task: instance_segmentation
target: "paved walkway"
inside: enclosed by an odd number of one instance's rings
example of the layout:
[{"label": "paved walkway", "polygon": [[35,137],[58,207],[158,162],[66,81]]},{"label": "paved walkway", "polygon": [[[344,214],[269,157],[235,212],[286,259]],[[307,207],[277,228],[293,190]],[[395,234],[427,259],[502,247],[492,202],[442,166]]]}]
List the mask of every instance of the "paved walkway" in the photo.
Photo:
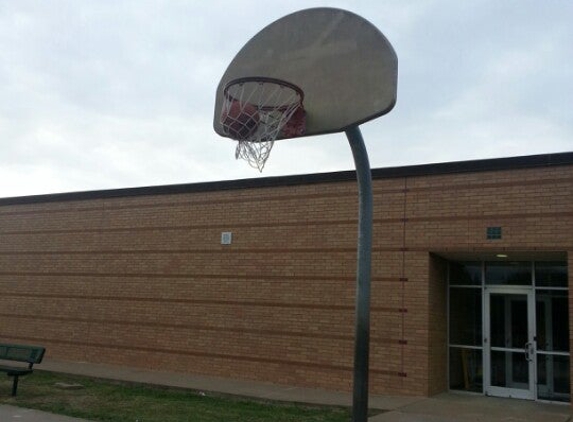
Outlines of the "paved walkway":
[{"label": "paved walkway", "polygon": [[[572,422],[571,406],[567,405],[540,403],[518,400],[492,398],[476,395],[445,393],[431,398],[384,396],[371,396],[369,400],[370,409],[377,409],[382,412],[369,418],[369,422]],[[211,377],[195,376],[185,374],[157,371],[151,371],[118,366],[62,362],[45,360],[38,369],[120,380],[186,388],[204,391],[210,391],[242,396],[282,401],[317,404],[351,406],[351,394],[321,390]],[[32,410],[0,405],[0,422],[81,422],[81,420]]]},{"label": "paved walkway", "polygon": [[3,422],[83,422],[85,420],[63,416],[35,410],[6,405],[0,405],[0,421]]}]

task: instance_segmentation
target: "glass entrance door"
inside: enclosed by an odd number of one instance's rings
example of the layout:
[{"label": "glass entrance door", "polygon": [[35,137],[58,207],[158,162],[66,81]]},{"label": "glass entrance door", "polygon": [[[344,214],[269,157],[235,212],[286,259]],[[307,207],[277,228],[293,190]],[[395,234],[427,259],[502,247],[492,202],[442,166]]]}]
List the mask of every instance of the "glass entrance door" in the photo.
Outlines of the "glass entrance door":
[{"label": "glass entrance door", "polygon": [[484,386],[486,395],[527,399],[535,399],[535,370],[536,366],[535,321],[535,311],[533,290],[528,288],[515,288],[505,287],[485,287],[484,328]]}]

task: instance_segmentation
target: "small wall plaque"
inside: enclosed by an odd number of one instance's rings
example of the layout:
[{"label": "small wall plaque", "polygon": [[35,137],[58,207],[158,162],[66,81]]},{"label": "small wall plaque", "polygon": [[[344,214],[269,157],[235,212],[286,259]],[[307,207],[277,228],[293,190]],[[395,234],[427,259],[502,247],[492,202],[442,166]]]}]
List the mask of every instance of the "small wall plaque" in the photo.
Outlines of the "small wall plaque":
[{"label": "small wall plaque", "polygon": [[221,235],[221,244],[224,245],[230,245],[232,242],[232,232],[222,232]]}]

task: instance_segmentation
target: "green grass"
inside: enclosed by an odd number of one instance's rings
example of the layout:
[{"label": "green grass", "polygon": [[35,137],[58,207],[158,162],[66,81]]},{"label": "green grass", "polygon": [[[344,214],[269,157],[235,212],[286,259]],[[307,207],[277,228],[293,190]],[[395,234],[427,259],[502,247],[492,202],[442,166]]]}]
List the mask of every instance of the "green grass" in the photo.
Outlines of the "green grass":
[{"label": "green grass", "polygon": [[[114,422],[230,422],[234,421],[241,422],[346,422],[350,420],[350,409],[335,407],[309,406],[252,400],[208,393],[204,395],[196,391],[105,380],[39,371],[20,379],[17,397],[11,397],[12,380],[7,377],[0,378],[0,403],[46,411],[53,413],[99,421]],[[56,386],[56,383],[81,384],[81,389],[66,389]]]}]

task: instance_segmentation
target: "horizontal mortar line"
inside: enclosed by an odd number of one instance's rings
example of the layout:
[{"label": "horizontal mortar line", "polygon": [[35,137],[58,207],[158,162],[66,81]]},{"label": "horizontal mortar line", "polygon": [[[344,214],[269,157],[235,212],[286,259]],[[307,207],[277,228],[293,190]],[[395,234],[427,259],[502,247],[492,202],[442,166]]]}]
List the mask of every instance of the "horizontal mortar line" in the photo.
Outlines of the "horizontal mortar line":
[{"label": "horizontal mortar line", "polygon": [[[149,297],[125,297],[111,296],[89,295],[68,295],[21,293],[13,293],[3,292],[2,297],[50,299],[68,299],[128,302],[141,302],[146,303],[153,302],[161,304],[166,303],[171,303],[205,305],[240,306],[298,309],[332,310],[349,311],[354,311],[354,305],[329,305],[313,303],[264,302],[262,301],[234,301],[228,300],[167,298]],[[371,307],[371,311],[376,312],[399,313],[405,311],[400,308],[378,307]]]},{"label": "horizontal mortar line", "polygon": [[[155,254],[159,255],[164,254],[193,254],[197,255],[212,254],[282,254],[290,253],[291,254],[297,253],[308,254],[317,253],[321,254],[330,253],[357,253],[357,247],[337,248],[235,248],[231,247],[224,247],[207,249],[203,248],[193,249],[132,249],[84,250],[80,251],[76,250],[46,251],[0,251],[0,256],[10,256],[27,255],[38,256],[45,255],[49,256],[58,255],[132,255]],[[382,252],[387,251],[392,252],[403,251],[402,247],[373,247],[371,252]]]},{"label": "horizontal mortar line", "polygon": [[356,253],[356,247],[346,248],[266,248],[262,249],[254,248],[225,248],[207,249],[203,248],[191,249],[131,249],[83,250],[39,251],[1,251],[0,255],[94,255],[99,254],[128,255],[151,254],[216,254],[226,253],[230,254],[253,253],[261,254],[266,253],[276,254],[283,253],[306,253],[349,252]]},{"label": "horizontal mortar line", "polygon": [[[90,212],[95,211],[104,212],[105,210],[104,206],[98,205],[100,206],[86,207],[71,208],[61,209],[53,209],[37,210],[39,209],[30,210],[8,211],[0,212],[0,218],[4,216],[36,215],[52,214],[65,213],[70,213],[74,214],[84,212]],[[24,204],[22,205],[15,205],[18,207],[27,207],[29,204]],[[37,206],[37,204],[34,205]]]},{"label": "horizontal mortar line", "polygon": [[[378,188],[375,186],[372,187],[372,193],[374,196],[387,195],[394,195],[398,194],[400,195],[404,194],[405,190],[402,186],[402,183],[400,183],[400,186],[395,188]],[[374,183],[375,185],[375,181],[374,179]]]},{"label": "horizontal mortar line", "polygon": [[[14,272],[0,271],[0,276],[19,277],[73,277],[106,278],[146,278],[169,279],[184,279],[188,280],[203,279],[210,279],[230,281],[253,281],[286,280],[321,281],[334,281],[353,282],[356,278],[355,274],[344,276],[336,276],[288,275],[266,275],[258,273],[256,274],[179,274],[135,273],[95,273],[91,272],[87,273],[75,272]],[[394,277],[380,277],[372,276],[370,281],[381,282],[397,282],[408,281],[408,278]]]},{"label": "horizontal mortar line", "polygon": [[[245,281],[290,280],[336,281],[354,281],[355,275],[343,276],[308,276],[280,275],[248,274],[184,274],[171,273],[167,274],[163,273],[99,273],[89,272],[85,273],[77,272],[0,272],[0,276],[13,276],[54,277],[73,277],[108,278],[147,278],[170,279],[186,279],[190,280],[201,279],[213,279],[231,281]],[[378,280],[385,281],[384,278],[375,278]],[[395,279],[390,279],[386,281],[395,281]]]},{"label": "horizontal mortar line", "polygon": [[[41,214],[91,212],[93,211],[110,212],[124,210],[165,208],[191,208],[204,205],[218,205],[267,202],[280,201],[299,201],[302,199],[318,199],[329,198],[358,197],[357,191],[353,192],[344,192],[316,193],[289,195],[235,197],[227,199],[208,199],[189,201],[165,201],[153,203],[126,205],[112,205],[109,202],[122,197],[105,199],[109,203],[83,207],[79,207],[72,209],[25,210],[19,211],[7,211],[0,214],[0,216],[5,215],[20,215]],[[204,193],[189,193],[189,195],[205,194]]]},{"label": "horizontal mortar line", "polygon": [[[230,223],[208,224],[165,226],[123,227],[114,227],[108,228],[104,227],[91,229],[50,229],[28,230],[0,230],[0,234],[5,235],[27,235],[50,234],[63,234],[112,233],[135,232],[158,231],[200,230],[208,229],[227,230],[239,228],[267,228],[290,227],[300,226],[306,228],[313,226],[325,226],[332,225],[336,226],[345,225],[357,225],[357,219],[341,219],[337,220],[326,220],[322,221],[318,220],[292,221],[265,223],[252,222],[246,223]],[[397,217],[394,221],[400,221]]]},{"label": "horizontal mortar line", "polygon": [[[28,341],[38,343],[50,343],[70,345],[82,347],[88,347],[109,349],[116,350],[124,350],[140,352],[159,353],[183,356],[189,356],[240,361],[256,363],[266,363],[291,366],[300,367],[308,367],[316,369],[323,369],[345,371],[354,371],[352,366],[337,365],[314,362],[277,359],[262,357],[255,357],[249,356],[218,353],[212,353],[190,350],[180,350],[161,348],[157,348],[130,346],[107,344],[91,342],[83,342],[68,340],[57,340],[44,338],[30,337],[9,337],[18,341]],[[400,376],[400,372],[382,370],[373,368],[370,372],[388,375]]]},{"label": "horizontal mortar line", "polygon": [[[188,330],[239,333],[269,336],[278,336],[319,339],[331,340],[354,341],[354,335],[329,334],[325,334],[317,332],[301,332],[274,330],[256,329],[251,329],[236,327],[226,327],[208,326],[193,324],[174,324],[151,322],[102,319],[75,318],[51,316],[25,315],[20,315],[5,313],[0,313],[0,317],[27,320],[33,320],[96,324],[109,324],[129,326],[171,329],[183,329]],[[370,339],[372,343],[393,344],[404,344],[404,340],[398,339],[371,336]]]},{"label": "horizontal mortar line", "polygon": [[405,189],[409,192],[441,191],[462,190],[487,189],[496,188],[518,187],[535,186],[542,186],[549,185],[553,186],[557,184],[570,184],[573,180],[573,178],[556,178],[554,179],[521,180],[513,182],[500,182],[478,183],[470,183],[445,185],[413,187]]},{"label": "horizontal mortar line", "polygon": [[[425,251],[438,253],[451,252],[464,252],[468,253],[475,252],[505,252],[503,251],[512,252],[565,252],[573,250],[573,244],[569,245],[539,246],[516,246],[508,245],[500,246],[496,243],[489,246],[482,246],[478,247],[468,246],[456,246],[430,245],[423,249]],[[417,251],[413,248],[405,248],[409,251]],[[491,242],[497,242],[500,240],[494,240]]]},{"label": "horizontal mortar line", "polygon": [[[300,227],[308,228],[312,226],[322,227],[326,226],[357,225],[357,219],[340,219],[342,220],[312,221],[296,221],[269,223],[236,223],[172,226],[127,227],[115,228],[77,229],[51,229],[29,230],[0,230],[1,235],[28,235],[51,234],[83,234],[96,233],[100,234],[111,233],[120,233],[191,230],[230,230],[242,228],[261,228]],[[556,212],[519,213],[499,214],[472,214],[440,216],[377,218],[372,219],[374,224],[387,224],[411,222],[454,221],[482,220],[499,219],[549,218],[573,216],[573,213],[568,211]]]},{"label": "horizontal mortar line", "polygon": [[400,219],[404,222],[421,222],[444,221],[456,221],[463,220],[461,221],[476,220],[500,220],[513,219],[536,218],[548,218],[569,217],[573,217],[573,211],[564,211],[562,212],[550,212],[528,213],[495,214],[477,215],[462,215],[440,216],[407,217]]},{"label": "horizontal mortar line", "polygon": [[[406,247],[400,248],[400,251],[405,252],[410,252],[419,253],[417,252],[432,253],[457,252],[490,252],[494,251],[499,252],[505,251],[518,252],[560,252],[573,250],[573,245],[564,245],[562,244],[550,247],[548,246],[513,246],[509,245],[501,246],[492,243],[490,246],[478,247],[458,245],[454,246],[446,246],[443,244],[433,244],[421,247]],[[493,242],[499,242],[499,240],[493,240]]]}]

